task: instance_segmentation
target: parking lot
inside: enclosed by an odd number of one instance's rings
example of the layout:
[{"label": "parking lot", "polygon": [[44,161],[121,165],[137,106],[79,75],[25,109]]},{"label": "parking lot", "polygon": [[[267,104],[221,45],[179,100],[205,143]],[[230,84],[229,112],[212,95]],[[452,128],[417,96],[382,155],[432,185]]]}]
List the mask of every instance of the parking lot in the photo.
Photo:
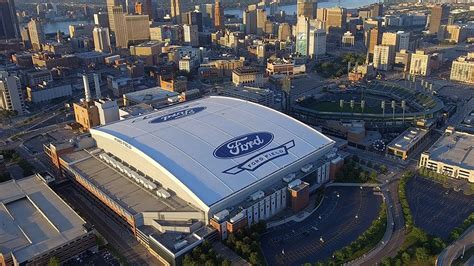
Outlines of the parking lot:
[{"label": "parking lot", "polygon": [[382,203],[382,197],[374,194],[372,188],[346,187],[329,187],[326,191],[325,197],[321,205],[316,212],[302,222],[298,223],[293,222],[270,229],[262,238],[262,249],[268,265],[300,265],[307,262],[312,263],[323,260],[331,256],[333,252],[340,249],[349,244],[353,241],[369,227],[378,214],[380,204]]},{"label": "parking lot", "polygon": [[105,249],[95,253],[88,251],[64,263],[64,266],[77,266],[88,265],[92,266],[95,265],[99,265],[120,266],[120,262],[108,251]]},{"label": "parking lot", "polygon": [[466,196],[461,191],[457,192],[452,189],[445,189],[442,185],[421,177],[416,177],[409,180],[406,187],[407,198],[414,218],[415,225],[421,228],[430,234],[446,239],[449,237],[449,233],[456,227],[460,225],[474,210],[474,196]]}]

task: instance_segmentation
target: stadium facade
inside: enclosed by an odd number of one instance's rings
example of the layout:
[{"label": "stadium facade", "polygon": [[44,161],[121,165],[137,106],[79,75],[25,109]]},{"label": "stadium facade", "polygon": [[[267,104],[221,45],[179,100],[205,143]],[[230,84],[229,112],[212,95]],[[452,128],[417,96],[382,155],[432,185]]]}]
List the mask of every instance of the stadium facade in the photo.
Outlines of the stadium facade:
[{"label": "stadium facade", "polygon": [[[298,211],[308,199],[310,186],[324,183],[329,180],[331,163],[334,158],[334,142],[309,126],[272,109],[253,103],[233,98],[219,97],[209,97],[91,129],[90,133],[95,142],[94,146],[87,149],[74,149],[59,156],[61,170],[101,203],[106,205],[111,213],[165,264],[178,264],[184,254],[207,238],[219,236],[225,238],[229,232],[269,218],[289,206]],[[54,159],[56,149],[47,149],[47,153]],[[311,175],[311,184],[305,181]]]}]

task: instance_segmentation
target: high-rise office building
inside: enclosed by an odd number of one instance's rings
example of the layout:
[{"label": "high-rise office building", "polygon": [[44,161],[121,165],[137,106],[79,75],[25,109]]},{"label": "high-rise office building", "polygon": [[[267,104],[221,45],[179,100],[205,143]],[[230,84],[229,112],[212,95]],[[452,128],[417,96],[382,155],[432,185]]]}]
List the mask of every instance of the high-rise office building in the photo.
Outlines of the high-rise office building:
[{"label": "high-rise office building", "polygon": [[374,53],[374,49],[376,45],[380,44],[381,40],[381,36],[382,36],[380,31],[379,28],[373,28],[365,32],[365,44],[367,48],[368,54],[372,54]]},{"label": "high-rise office building", "polygon": [[382,3],[374,3],[370,8],[370,17],[382,17],[384,12],[384,8]]},{"label": "high-rise office building", "polygon": [[184,41],[186,45],[195,46],[199,46],[199,34],[197,25],[191,25],[185,24],[184,26],[183,24],[184,37]]},{"label": "high-rise office building", "polygon": [[33,50],[37,50],[38,51],[42,50],[42,45],[44,42],[45,37],[40,20],[32,19],[28,24],[28,30],[32,47]]},{"label": "high-rise office building", "polygon": [[326,54],[327,34],[325,30],[323,29],[311,28],[309,32],[309,45],[308,54],[313,58],[318,58]]},{"label": "high-rise office building", "polygon": [[142,2],[136,2],[135,5],[135,9],[134,7],[135,13],[136,14],[142,15],[143,14],[143,10],[144,4],[143,6]]},{"label": "high-rise office building", "polygon": [[291,26],[287,23],[281,23],[278,28],[278,39],[281,41],[285,41],[289,40],[290,37],[291,39]]},{"label": "high-rise office building", "polygon": [[468,53],[468,55],[466,56],[462,56],[457,59],[453,61],[451,71],[450,79],[455,81],[466,82],[464,83],[474,84],[474,53]]},{"label": "high-rise office building", "polygon": [[450,9],[448,5],[436,5],[432,7],[431,12],[429,23],[429,30],[430,34],[437,34],[441,25],[443,25],[447,24],[449,16]]},{"label": "high-rise office building", "polygon": [[17,19],[15,5],[13,0],[0,0],[0,40],[9,39],[20,38],[19,24]]},{"label": "high-rise office building", "polygon": [[223,29],[224,27],[224,10],[222,5],[221,4],[220,0],[216,0],[215,2],[214,9],[214,27],[217,29]]},{"label": "high-rise office building", "polygon": [[397,33],[399,41],[398,42],[398,51],[405,50],[409,50],[410,46],[410,32],[398,31]]},{"label": "high-rise office building", "polygon": [[181,19],[181,9],[180,0],[171,0],[171,18],[173,19],[174,23],[181,24],[182,20]]},{"label": "high-rise office building", "polygon": [[125,28],[127,33],[126,38],[127,45],[137,44],[146,41],[150,39],[150,28],[149,19],[148,15],[125,15]]},{"label": "high-rise office building", "polygon": [[306,17],[310,19],[314,19],[316,18],[317,6],[317,0],[297,0],[297,16],[302,16]]},{"label": "high-rise office building", "polygon": [[2,71],[0,74],[0,108],[6,110],[15,112],[20,115],[24,113],[25,107],[23,95],[20,89],[20,81],[18,77],[9,74],[8,72]]},{"label": "high-rise office building", "polygon": [[[121,18],[117,18],[117,16],[119,16],[123,15],[124,11],[125,4],[123,0],[107,0],[106,4],[107,6],[107,11],[109,19],[109,26],[111,31],[115,33],[116,29],[116,25],[117,21],[116,20]],[[122,8],[120,9],[122,10],[118,10],[118,7]]]},{"label": "high-rise office building", "polygon": [[110,52],[111,50],[109,32],[108,28],[95,27],[93,31],[93,38],[95,47],[95,51],[102,52]]},{"label": "high-rise office building", "polygon": [[317,10],[317,18],[325,23],[327,32],[331,29],[340,29],[345,30],[346,26],[347,15],[347,11],[345,8],[335,7],[333,8],[322,8]]},{"label": "high-rise office building", "polygon": [[430,62],[430,55],[425,53],[425,51],[421,50],[417,50],[415,54],[414,52],[411,57],[410,68],[410,74],[414,75],[418,75],[425,76],[430,75],[431,71]]},{"label": "high-rise office building", "polygon": [[[125,22],[125,15],[123,11],[123,7],[121,6],[114,6],[112,9],[112,14],[115,31],[114,30],[115,38],[115,43],[117,47],[123,48],[127,48],[128,46],[127,34],[127,30]],[[109,23],[111,22],[110,20]]]},{"label": "high-rise office building", "polygon": [[108,13],[103,12],[99,12],[95,14],[94,15],[94,24],[100,27],[109,27],[109,22]]},{"label": "high-rise office building", "polygon": [[194,25],[195,25],[198,27],[198,31],[201,32],[202,32],[203,28],[203,15],[200,11],[196,10],[195,10],[193,11],[192,11],[184,13],[183,18],[183,24]]},{"label": "high-rise office building", "polygon": [[257,9],[257,35],[261,36],[264,35],[265,31],[265,27],[267,20],[267,16],[265,10],[266,9],[259,9],[261,8]]},{"label": "high-rise office building", "polygon": [[309,54],[309,39],[310,23],[309,18],[303,16],[299,16],[297,21],[296,28],[296,53],[301,55],[302,56],[308,56]]},{"label": "high-rise office building", "polygon": [[150,20],[153,20],[153,12],[151,0],[145,0],[141,1],[137,1],[135,4],[135,14],[142,15],[148,15]]},{"label": "high-rise office building", "polygon": [[387,45],[376,45],[374,49],[373,63],[375,68],[379,70],[383,70],[385,71],[390,70],[393,64],[394,56],[392,60],[393,48],[394,47]]},{"label": "high-rise office building", "polygon": [[245,33],[248,34],[257,34],[257,5],[249,5],[246,10],[243,11],[243,23],[245,26]]},{"label": "high-rise office building", "polygon": [[382,36],[382,38],[381,45],[388,46],[392,47],[390,49],[389,59],[392,60],[395,58],[395,53],[400,50],[399,49],[400,35],[394,32],[384,32]]}]

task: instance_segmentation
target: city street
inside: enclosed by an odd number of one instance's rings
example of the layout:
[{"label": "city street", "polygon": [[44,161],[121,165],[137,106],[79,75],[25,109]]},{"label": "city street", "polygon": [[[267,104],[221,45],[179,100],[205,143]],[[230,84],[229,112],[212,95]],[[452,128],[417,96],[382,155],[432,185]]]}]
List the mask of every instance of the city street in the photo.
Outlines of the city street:
[{"label": "city street", "polygon": [[94,226],[97,231],[127,260],[130,265],[161,265],[161,263],[148,252],[145,247],[141,245],[127,229],[117,223],[113,220],[97,206],[97,203],[93,202],[87,197],[83,195],[71,184],[67,184],[67,185],[60,187],[57,191],[85,220]]}]

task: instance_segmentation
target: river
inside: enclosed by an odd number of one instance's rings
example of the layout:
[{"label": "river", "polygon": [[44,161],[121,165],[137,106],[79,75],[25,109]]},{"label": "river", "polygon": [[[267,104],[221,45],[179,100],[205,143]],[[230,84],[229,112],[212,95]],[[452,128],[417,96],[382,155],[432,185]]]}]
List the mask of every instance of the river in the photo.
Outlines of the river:
[{"label": "river", "polygon": [[[55,33],[59,30],[67,34],[69,33],[69,25],[74,24],[85,24],[92,23],[92,21],[63,21],[61,22],[52,22],[44,23],[43,26],[44,31],[46,34]],[[378,2],[378,0],[339,0],[342,7],[350,9],[369,5]],[[296,3],[291,5],[283,5],[279,7],[279,9],[290,15],[296,13]],[[338,0],[330,0],[328,1],[318,3],[318,8],[325,8],[334,7],[338,5]],[[230,8],[229,9],[225,9],[224,13],[227,15],[234,15],[240,18],[242,17],[242,9]]]},{"label": "river", "polygon": [[[340,3],[341,7],[347,8],[349,9],[356,8],[369,5],[375,3],[380,2],[377,0],[340,0]],[[281,10],[286,12],[284,13],[291,15],[296,13],[296,4],[291,4],[293,5],[283,5],[278,8]],[[326,8],[335,7],[339,4],[337,0],[330,0],[328,1],[318,3],[318,8]],[[227,15],[232,15],[236,16],[240,18],[242,17],[242,9],[234,8],[232,9],[225,9],[224,13]]]}]

